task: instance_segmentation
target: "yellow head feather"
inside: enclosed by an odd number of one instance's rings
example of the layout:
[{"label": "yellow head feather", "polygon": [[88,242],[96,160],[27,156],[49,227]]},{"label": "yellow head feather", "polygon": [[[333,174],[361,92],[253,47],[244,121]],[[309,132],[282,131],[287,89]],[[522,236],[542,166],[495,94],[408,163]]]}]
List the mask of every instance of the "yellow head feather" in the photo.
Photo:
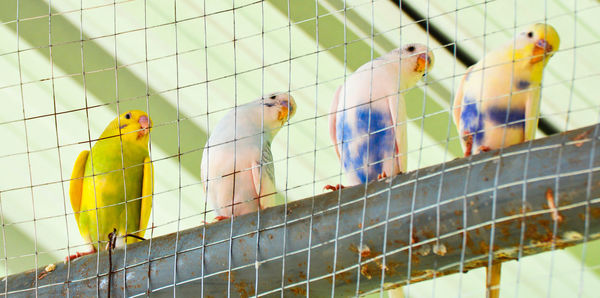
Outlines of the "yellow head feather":
[{"label": "yellow head feather", "polygon": [[118,136],[120,133],[122,142],[134,142],[143,145],[147,145],[149,138],[149,132],[152,126],[152,121],[148,115],[145,112],[137,110],[131,110],[122,114],[109,123],[100,137],[100,139],[108,138]]},{"label": "yellow head feather", "polygon": [[515,39],[508,44],[509,49],[506,53],[512,61],[513,58],[518,67],[528,68],[529,67],[537,68],[539,67],[543,68],[555,52],[559,49],[560,39],[555,29],[550,25],[538,23],[530,26],[516,36]]}]

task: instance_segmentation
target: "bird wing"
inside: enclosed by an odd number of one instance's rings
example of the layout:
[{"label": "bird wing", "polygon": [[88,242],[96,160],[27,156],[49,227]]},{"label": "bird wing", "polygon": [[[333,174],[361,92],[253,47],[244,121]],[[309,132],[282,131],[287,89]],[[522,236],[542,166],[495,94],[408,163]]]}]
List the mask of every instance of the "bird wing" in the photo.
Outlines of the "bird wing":
[{"label": "bird wing", "polygon": [[148,223],[152,207],[153,183],[154,185],[153,170],[153,166],[149,156],[144,159],[142,190],[141,206],[140,215],[140,224],[139,229],[138,236],[143,237],[145,233]]},{"label": "bird wing", "polygon": [[464,86],[468,76],[474,68],[475,64],[467,69],[460,82],[457,89],[453,104],[453,119],[455,123],[459,137],[460,143],[464,153],[467,149],[466,140],[463,136],[463,132],[461,130],[461,116],[463,105],[464,90]]},{"label": "bird wing", "polygon": [[330,109],[329,120],[329,124],[330,136],[333,146],[334,144],[335,151],[338,157],[338,159],[340,159],[340,155],[338,147],[338,143],[337,139],[336,128],[337,122],[336,124],[337,119],[336,119],[338,107],[339,100],[339,96],[342,89],[343,85],[336,90]]},{"label": "bird wing", "polygon": [[402,95],[395,92],[395,89],[392,94],[387,96],[387,99],[389,110],[394,127],[395,135],[395,153],[399,157],[394,160],[400,160],[399,164],[395,164],[400,172],[406,172],[407,168],[407,134],[406,111],[405,102]]},{"label": "bird wing", "polygon": [[208,162],[208,154],[209,140],[207,140],[205,144],[205,147],[202,154],[201,165],[201,179],[204,191],[207,192],[208,180],[207,164]]},{"label": "bird wing", "polygon": [[82,195],[83,179],[85,171],[85,167],[90,151],[88,150],[83,150],[78,156],[74,165],[71,176],[69,191],[70,200],[76,221],[79,223],[79,213],[81,209]]},{"label": "bird wing", "polygon": [[528,141],[534,139],[536,130],[538,123],[539,119],[538,115],[539,113],[540,95],[540,88],[536,88],[528,93],[529,97],[526,102],[525,113],[525,124],[524,141]]},{"label": "bird wing", "polygon": [[275,183],[275,168],[273,165],[273,156],[271,152],[271,147],[267,143],[263,147],[262,158],[261,162],[256,161],[252,162],[252,180],[254,183],[255,198],[259,198],[258,204],[261,210],[262,209],[269,207],[275,204]]},{"label": "bird wing", "polygon": [[460,82],[457,89],[453,104],[453,119],[460,136],[460,118],[462,110],[463,102],[463,98],[464,94],[463,90],[466,79],[469,75],[473,68],[473,66],[472,66],[468,68],[467,69]]}]

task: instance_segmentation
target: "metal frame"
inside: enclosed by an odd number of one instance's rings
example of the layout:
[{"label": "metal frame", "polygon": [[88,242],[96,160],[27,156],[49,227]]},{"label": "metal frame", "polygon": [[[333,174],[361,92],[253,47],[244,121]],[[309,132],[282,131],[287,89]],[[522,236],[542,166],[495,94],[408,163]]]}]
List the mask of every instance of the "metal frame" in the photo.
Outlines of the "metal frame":
[{"label": "metal frame", "polygon": [[[310,242],[310,295],[331,295],[332,280],[335,280],[335,296],[355,295],[356,278],[360,278],[360,294],[380,290],[382,273],[385,269],[385,288],[411,283],[487,265],[491,230],[496,231],[492,257],[499,263],[600,238],[600,159],[597,155],[599,124],[508,148],[501,153],[494,151],[405,174],[386,181],[369,183],[365,199],[364,185],[343,189],[340,202],[337,193],[328,193],[298,201],[261,211],[260,227],[256,226],[256,213],[234,218],[233,223],[228,220],[152,239],[152,249],[149,257],[148,240],[128,246],[124,270],[124,249],[116,250],[113,255],[112,288],[115,293],[123,292],[126,281],[126,295],[143,295],[172,296],[174,284],[178,294],[186,296],[200,293],[201,284],[205,296],[227,296],[228,279],[232,296],[279,293],[284,283],[284,295],[306,295],[307,257]],[[59,263],[51,273],[44,270],[32,271],[9,276],[0,286],[0,291],[20,296],[47,295],[65,295],[68,287],[70,295],[80,296],[104,295],[107,290],[108,256],[106,252],[80,258],[69,265]],[[497,163],[500,163],[496,201],[496,217],[492,216],[492,197]],[[338,207],[339,215],[336,269],[332,268]],[[387,238],[382,237],[390,194]],[[382,264],[382,239],[387,239],[385,260]],[[254,281],[256,267],[261,277],[256,290]],[[412,252],[410,273],[407,267],[409,246]],[[438,202],[439,180],[443,176],[442,192]],[[285,246],[285,268],[282,268],[282,254]],[[411,233],[408,228],[411,219],[415,228]],[[468,183],[467,195],[463,196],[464,184]],[[362,229],[363,247],[358,247]],[[177,249],[177,267],[172,263]],[[522,177],[526,166],[527,180]],[[175,281],[172,268],[177,268]],[[360,223],[364,212],[364,228]],[[311,217],[313,231],[309,231]]]}]

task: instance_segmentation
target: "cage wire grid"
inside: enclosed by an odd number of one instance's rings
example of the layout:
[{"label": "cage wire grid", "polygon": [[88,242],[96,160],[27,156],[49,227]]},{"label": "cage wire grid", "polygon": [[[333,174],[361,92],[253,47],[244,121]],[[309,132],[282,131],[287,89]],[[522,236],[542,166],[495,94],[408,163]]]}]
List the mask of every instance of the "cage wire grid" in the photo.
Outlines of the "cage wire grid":
[{"label": "cage wire grid", "polygon": [[[202,296],[211,295],[213,287],[223,287],[226,296],[349,295],[387,295],[391,280],[398,282],[390,268],[393,261],[404,259],[405,295],[411,297],[455,295],[480,297],[485,294],[484,270],[472,268],[468,232],[486,233],[485,258],[477,266],[491,265],[497,257],[495,246],[504,223],[520,218],[516,262],[503,262],[501,295],[528,296],[591,295],[600,282],[600,263],[594,258],[600,250],[592,230],[597,211],[594,185],[597,127],[582,130],[578,135],[563,134],[545,142],[530,141],[513,148],[499,149],[498,157],[486,155],[453,162],[463,154],[451,115],[453,99],[466,68],[518,34],[525,26],[538,22],[552,24],[560,34],[561,44],[544,71],[537,138],[599,123],[598,106],[592,98],[600,64],[590,58],[600,46],[596,14],[600,5],[594,0],[558,1],[414,1],[364,0],[194,2],[190,1],[3,1],[0,62],[4,67],[0,87],[5,104],[0,115],[0,130],[7,141],[0,151],[0,163],[5,172],[0,187],[3,269],[4,281],[4,295],[44,295],[68,282],[92,285],[95,296],[105,296],[108,280],[122,288],[112,287],[114,295],[141,295],[152,292],[173,296],[193,293],[186,286],[197,289]],[[435,55],[436,61],[422,83],[401,92],[407,104],[408,150],[408,173],[383,181],[322,195],[322,185],[347,182],[328,136],[327,122],[332,95],[363,64],[412,41],[425,44]],[[112,254],[114,264],[108,269],[106,253],[99,253],[50,270],[46,266],[85,248],[68,201],[71,168],[80,150],[91,150],[108,121],[133,108],[145,111],[154,120],[148,148],[155,178],[151,214],[144,244],[126,245]],[[277,207],[215,224],[200,174],[200,158],[217,123],[229,111],[273,91],[293,95],[299,110],[272,140]],[[566,238],[558,220],[551,221],[548,253],[530,257],[530,226],[525,219],[566,213],[583,207],[583,228]],[[522,212],[516,215],[499,214],[498,201],[508,187],[519,189],[514,199],[524,211],[531,207],[531,185],[551,178],[556,208]],[[440,266],[444,242],[461,235],[457,269],[461,273],[446,276],[451,265]],[[472,226],[467,215],[473,196],[488,196],[490,216]],[[460,230],[444,233],[444,205],[461,204]],[[532,160],[540,160],[539,152],[552,152],[557,161],[553,173],[542,177]],[[484,164],[492,166],[491,185],[483,185],[468,178]],[[199,250],[199,276],[184,275],[187,255]],[[522,161],[522,176],[507,183],[502,171],[515,171],[503,162]],[[140,278],[147,292],[132,292],[130,272],[140,273],[141,266],[149,278]],[[254,243],[246,247],[255,261],[240,265],[238,249],[242,240]],[[584,200],[574,203],[561,186],[582,186]],[[322,240],[324,217],[333,211],[333,238]],[[421,214],[433,215],[434,231],[423,236]],[[275,237],[280,254],[265,253],[273,230],[282,234]],[[427,256],[437,258],[426,275],[415,271]],[[407,228],[402,239],[391,238],[394,223],[403,222]],[[348,208],[356,209],[357,229],[348,231]],[[223,269],[209,263],[217,251],[226,253]],[[279,271],[278,287],[264,288],[273,277],[264,267]],[[536,288],[531,272],[548,279],[544,289]],[[302,254],[307,253],[301,274],[291,269]],[[249,285],[242,287],[235,278],[248,269]],[[448,198],[446,183],[456,182],[459,193]],[[307,237],[298,243],[298,226],[306,221]],[[372,233],[380,227],[380,252],[376,253]],[[398,199],[407,205],[402,214],[391,214]],[[151,266],[172,272],[170,277],[153,275]],[[81,289],[65,285],[63,295],[77,295]],[[384,219],[371,223],[374,203]],[[33,275],[27,287],[9,283]],[[452,174],[464,168],[463,185]],[[379,275],[363,272],[378,263]],[[329,260],[312,260],[330,249]],[[586,180],[583,186],[569,179],[575,177]],[[128,204],[101,205],[97,210]],[[121,156],[122,176],[128,168]],[[198,243],[191,240],[191,234],[202,236]],[[430,186],[433,196],[419,191]],[[558,250],[581,241],[581,246]],[[563,162],[567,155],[577,166]],[[408,199],[399,195],[408,187]],[[405,243],[398,248],[390,240]],[[350,291],[341,284],[352,282]],[[381,196],[384,202],[371,203]],[[423,207],[420,198],[431,204]],[[429,181],[438,176],[437,185]],[[287,277],[292,271],[296,280]]]}]

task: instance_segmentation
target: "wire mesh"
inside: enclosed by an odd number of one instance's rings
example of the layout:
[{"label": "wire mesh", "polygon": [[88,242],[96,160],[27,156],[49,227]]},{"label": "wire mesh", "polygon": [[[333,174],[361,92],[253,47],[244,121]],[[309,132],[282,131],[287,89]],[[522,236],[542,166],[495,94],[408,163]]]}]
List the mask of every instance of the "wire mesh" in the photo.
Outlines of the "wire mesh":
[{"label": "wire mesh", "polygon": [[[80,284],[93,288],[91,295],[105,296],[110,272],[112,295],[156,295],[282,296],[295,295],[332,296],[387,295],[386,291],[399,282],[406,297],[485,296],[485,267],[504,260],[500,289],[504,296],[593,296],[600,282],[598,234],[596,184],[596,126],[568,134],[556,134],[596,124],[600,109],[594,98],[600,67],[593,55],[600,49],[598,12],[600,4],[594,0],[411,1],[367,0],[263,1],[87,1],[2,1],[0,12],[0,64],[3,70],[0,79],[0,135],[5,139],[0,154],[0,209],[3,247],[0,267],[5,295],[63,294],[77,296]],[[108,123],[129,110],[142,110],[153,119],[147,150],[153,166],[152,212],[145,232],[146,242],[131,245],[122,237],[109,269],[105,252],[83,257],[49,271],[46,266],[91,246],[80,235],[70,197],[71,171],[79,153],[93,148]],[[546,65],[539,90],[541,101],[535,138],[554,137],[535,141],[460,160],[464,150],[452,116],[453,104],[469,66],[483,60],[481,98],[494,65],[488,54],[508,43],[516,47],[522,29],[537,22],[554,26],[562,42]],[[407,128],[406,169],[394,178],[322,195],[325,184],[352,185],[344,163],[344,141],[332,144],[328,119],[339,114],[329,107],[340,88],[343,111],[350,111],[353,75],[364,71],[373,86],[378,66],[358,69],[370,61],[380,61],[386,53],[413,43],[425,44],[436,60],[417,86],[385,94],[403,101],[406,117],[393,126]],[[210,202],[211,183],[227,180],[227,176],[207,177],[201,170],[202,159],[218,154],[221,143],[211,143],[208,138],[221,134],[221,122],[230,121],[234,134],[222,144],[233,144],[231,157],[208,163],[207,173],[230,162],[233,166],[231,196],[249,191],[234,182],[256,170],[262,178],[272,166],[274,193],[261,193],[268,186],[261,177],[253,188],[279,206],[213,223],[223,207],[236,212],[243,204],[257,204],[256,196],[222,207]],[[267,103],[272,93],[290,95],[297,106],[292,112],[290,102],[280,126],[275,131],[266,121],[268,105],[252,115],[258,122],[255,133],[241,136],[238,127],[248,128],[244,107],[257,100]],[[257,138],[258,163],[246,166],[241,143]],[[125,226],[132,221],[130,203],[100,204],[95,199],[95,210],[123,206]],[[381,132],[370,107],[365,122],[368,138],[376,138]],[[368,159],[379,147],[366,142],[366,170],[388,161]],[[484,214],[472,214],[473,197],[485,198]],[[455,230],[447,230],[447,210],[457,211]],[[121,141],[119,171],[124,179],[128,170]],[[491,171],[484,182],[470,179],[483,167]],[[522,58],[513,53],[509,82],[519,75],[513,64]],[[550,192],[529,187],[548,180]],[[510,259],[502,259],[497,251],[512,248]],[[120,188],[127,194],[130,186],[122,178]],[[509,91],[509,106],[520,93]],[[521,211],[508,214],[502,203]],[[531,206],[539,200],[548,207]],[[97,226],[96,239],[104,237]],[[95,243],[101,251],[107,242]],[[455,178],[459,168],[464,179]],[[455,251],[447,250],[452,239]],[[409,60],[397,59],[400,66]]]}]

